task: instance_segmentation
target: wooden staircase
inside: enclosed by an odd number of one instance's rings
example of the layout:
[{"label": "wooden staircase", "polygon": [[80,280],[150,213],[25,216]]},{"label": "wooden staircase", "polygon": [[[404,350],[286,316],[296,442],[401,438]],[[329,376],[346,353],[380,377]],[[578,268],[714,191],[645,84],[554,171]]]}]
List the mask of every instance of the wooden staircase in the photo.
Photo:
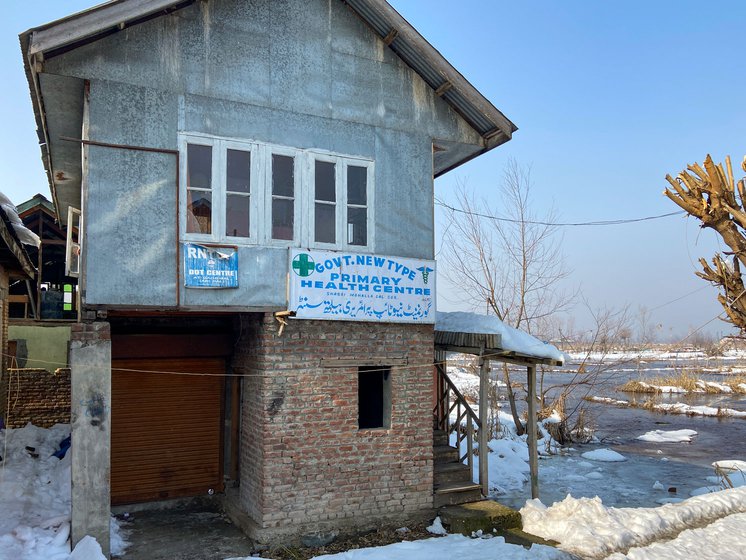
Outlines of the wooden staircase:
[{"label": "wooden staircase", "polygon": [[467,465],[461,462],[458,449],[449,445],[448,434],[443,430],[435,429],[433,433],[433,446],[434,468],[433,484],[434,498],[434,507],[439,508],[443,506],[461,504],[482,499],[481,486],[472,481],[472,469]]}]

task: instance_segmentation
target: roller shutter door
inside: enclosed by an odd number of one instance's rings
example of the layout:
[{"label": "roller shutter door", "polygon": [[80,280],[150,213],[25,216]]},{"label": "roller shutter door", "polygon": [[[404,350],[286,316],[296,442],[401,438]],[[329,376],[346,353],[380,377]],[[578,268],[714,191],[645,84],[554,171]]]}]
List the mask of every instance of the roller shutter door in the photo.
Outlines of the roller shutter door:
[{"label": "roller shutter door", "polygon": [[111,498],[114,505],[167,499],[207,494],[209,490],[222,491],[222,410],[224,379],[221,375],[174,375],[173,372],[225,374],[225,360],[221,358],[159,358],[155,359],[118,359],[112,361]]}]

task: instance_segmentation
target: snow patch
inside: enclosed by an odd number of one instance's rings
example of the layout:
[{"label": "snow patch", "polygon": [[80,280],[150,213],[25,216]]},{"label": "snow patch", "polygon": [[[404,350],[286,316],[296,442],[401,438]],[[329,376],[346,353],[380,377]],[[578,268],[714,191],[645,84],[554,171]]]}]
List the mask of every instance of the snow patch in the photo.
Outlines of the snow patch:
[{"label": "snow patch", "polygon": [[569,555],[554,548],[535,544],[528,550],[520,546],[506,543],[502,537],[487,538],[471,538],[461,535],[448,535],[448,536],[415,541],[408,541],[380,547],[351,550],[337,554],[318,556],[312,560],[453,560],[458,558],[469,559],[537,560],[572,560]]},{"label": "snow patch", "polygon": [[525,332],[508,326],[495,316],[487,316],[474,313],[458,312],[436,312],[435,331],[493,334],[501,335],[501,347],[505,350],[528,356],[553,360],[561,363],[565,363],[565,354],[552,345],[544,342]]},{"label": "snow patch", "polygon": [[446,529],[443,526],[440,518],[438,515],[433,521],[432,525],[428,526],[426,529],[429,533],[437,535],[446,535],[447,533]]},{"label": "snow patch", "polygon": [[651,431],[637,437],[638,440],[657,443],[670,443],[691,442],[693,438],[698,433],[694,430],[686,429],[670,431],[657,430]]},{"label": "snow patch", "polygon": [[[529,500],[521,510],[524,530],[533,534],[560,542],[561,549],[586,558],[603,558],[613,553],[633,547],[643,547],[654,541],[673,537],[688,529],[708,525],[725,516],[746,511],[746,487],[694,497],[679,503],[672,503],[656,508],[616,508],[604,506],[599,498],[574,498],[570,496],[548,508],[538,500]],[[742,549],[742,540],[740,545],[729,544],[730,556],[708,556],[732,558],[734,552]],[[730,533],[742,539],[744,525]],[[699,553],[709,550],[707,544],[700,544]],[[686,557],[671,554],[656,557],[661,558]],[[721,532],[717,531],[712,538],[718,539]]]},{"label": "snow patch", "polygon": [[628,460],[625,457],[617,452],[607,448],[602,448],[580,454],[582,457],[586,459],[603,462],[619,462]]}]

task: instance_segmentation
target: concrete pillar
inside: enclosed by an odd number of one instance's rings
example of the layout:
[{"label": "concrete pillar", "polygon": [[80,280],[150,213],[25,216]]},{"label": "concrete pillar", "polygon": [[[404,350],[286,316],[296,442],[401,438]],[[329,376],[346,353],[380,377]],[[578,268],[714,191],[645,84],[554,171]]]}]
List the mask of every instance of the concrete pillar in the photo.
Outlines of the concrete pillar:
[{"label": "concrete pillar", "polygon": [[70,354],[71,380],[72,462],[72,510],[71,539],[73,548],[85,535],[96,537],[108,559],[110,552],[110,444],[111,420],[111,345],[109,323],[104,322],[73,324],[71,331]]}]

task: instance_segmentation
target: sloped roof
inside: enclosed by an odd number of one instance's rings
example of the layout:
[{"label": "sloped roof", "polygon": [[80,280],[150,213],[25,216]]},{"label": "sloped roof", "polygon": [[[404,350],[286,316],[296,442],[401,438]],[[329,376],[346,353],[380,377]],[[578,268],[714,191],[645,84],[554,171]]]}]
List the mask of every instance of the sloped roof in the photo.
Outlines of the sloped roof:
[{"label": "sloped roof", "polygon": [[[385,0],[342,0],[406,63],[447,103],[457,112],[493,147],[510,139],[517,127],[470,83]],[[88,43],[142,22],[174,11],[193,3],[193,0],[114,0],[21,33],[21,43],[26,58],[39,54],[52,54]]]},{"label": "sloped roof", "polygon": [[[460,155],[453,161],[441,161],[438,153],[434,153],[435,176],[439,176],[475,157],[510,140],[517,127],[468,81],[385,0],[339,0],[346,5],[410,67],[426,82],[443,101],[452,107],[482,138],[481,149]],[[46,76],[47,80],[60,82],[46,85],[62,93],[65,89],[64,77],[36,74],[43,60],[95,41],[141,23],[173,12],[193,4],[196,0],[113,0],[55,21],[30,29],[19,36],[37,125],[39,140],[55,207],[60,210],[60,201],[55,187],[50,143],[60,131],[48,131],[45,112],[54,108],[45,108],[41,93],[40,78]],[[64,222],[66,217],[62,215],[60,219]],[[72,145],[64,149],[71,151]],[[75,92],[76,84],[70,89]]]},{"label": "sloped roof", "polygon": [[17,205],[17,210],[20,216],[29,210],[38,207],[40,207],[48,211],[54,215],[54,206],[45,196],[38,192],[34,197],[24,202]]}]

